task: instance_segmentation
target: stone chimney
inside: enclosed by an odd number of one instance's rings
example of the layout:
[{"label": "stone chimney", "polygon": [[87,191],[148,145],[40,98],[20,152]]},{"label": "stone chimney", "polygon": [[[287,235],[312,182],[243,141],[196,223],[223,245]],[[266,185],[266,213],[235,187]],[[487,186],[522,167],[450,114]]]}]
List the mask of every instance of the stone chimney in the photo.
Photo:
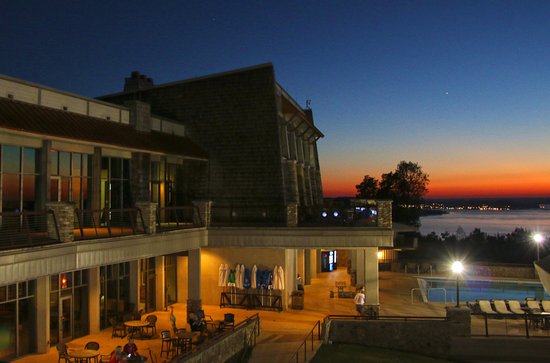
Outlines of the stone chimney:
[{"label": "stone chimney", "polygon": [[126,78],[125,77],[124,92],[144,90],[154,87],[153,80],[145,75],[141,75],[139,71],[133,71],[130,77]]}]

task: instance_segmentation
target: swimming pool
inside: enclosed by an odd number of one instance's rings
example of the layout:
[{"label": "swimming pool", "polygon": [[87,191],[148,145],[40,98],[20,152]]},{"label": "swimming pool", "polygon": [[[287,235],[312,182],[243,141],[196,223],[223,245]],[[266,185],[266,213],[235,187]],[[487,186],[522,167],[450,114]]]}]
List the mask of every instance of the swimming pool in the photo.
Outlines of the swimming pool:
[{"label": "swimming pool", "polygon": [[[541,283],[537,282],[521,281],[485,280],[460,280],[459,287],[459,298],[461,302],[474,301],[482,299],[493,300],[499,299],[506,300],[525,300],[526,298],[545,299],[550,299],[550,295],[546,294]],[[430,277],[417,278],[423,280],[428,288],[427,295],[429,302],[445,302],[445,292],[447,302],[456,302],[456,279]]]}]

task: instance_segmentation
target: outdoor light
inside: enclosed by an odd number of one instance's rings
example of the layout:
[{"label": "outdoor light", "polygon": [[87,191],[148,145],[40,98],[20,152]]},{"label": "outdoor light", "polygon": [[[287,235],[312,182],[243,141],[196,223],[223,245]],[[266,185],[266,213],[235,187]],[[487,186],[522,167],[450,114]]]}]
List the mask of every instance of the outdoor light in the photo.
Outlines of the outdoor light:
[{"label": "outdoor light", "polygon": [[544,240],[544,236],[540,233],[537,233],[533,235],[533,239],[536,244],[537,248],[537,261],[540,260],[540,246]]},{"label": "outdoor light", "polygon": [[338,218],[339,214],[339,212],[338,211],[334,211],[333,213],[333,217],[336,218]]},{"label": "outdoor light", "polygon": [[323,211],[321,214],[322,217],[325,218],[329,215],[328,214],[326,211]]},{"label": "outdoor light", "polygon": [[451,269],[454,274],[456,274],[456,295],[457,293],[456,300],[456,307],[459,307],[459,278],[462,273],[464,269],[462,262],[458,261],[454,261],[452,264]]},{"label": "outdoor light", "polygon": [[378,251],[377,254],[378,261],[379,259],[380,261],[383,257],[383,253],[382,251]]}]

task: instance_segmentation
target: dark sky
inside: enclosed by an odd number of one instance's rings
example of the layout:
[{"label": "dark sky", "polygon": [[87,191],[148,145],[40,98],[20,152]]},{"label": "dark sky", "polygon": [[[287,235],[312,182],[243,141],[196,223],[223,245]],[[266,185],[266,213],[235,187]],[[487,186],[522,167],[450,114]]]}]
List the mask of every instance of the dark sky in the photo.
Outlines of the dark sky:
[{"label": "dark sky", "polygon": [[430,176],[430,196],[550,195],[550,1],[509,0],[365,1],[81,1],[35,0],[13,1],[0,0],[0,73],[86,96],[97,96],[122,90],[124,78],[134,70],[147,74],[158,84],[270,62],[274,64],[278,81],[303,107],[310,98],[317,125],[326,136],[319,141],[325,195],[355,194],[355,185],[367,174],[377,177],[391,170],[402,160],[418,162]]}]

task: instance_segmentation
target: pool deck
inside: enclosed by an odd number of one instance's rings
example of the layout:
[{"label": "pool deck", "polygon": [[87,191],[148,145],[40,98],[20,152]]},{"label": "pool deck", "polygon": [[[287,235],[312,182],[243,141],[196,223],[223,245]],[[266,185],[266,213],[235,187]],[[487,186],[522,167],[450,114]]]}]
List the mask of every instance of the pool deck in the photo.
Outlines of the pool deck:
[{"label": "pool deck", "polygon": [[[336,291],[335,281],[345,281],[350,286],[349,277],[344,269],[328,273],[320,273],[317,278],[312,279],[312,284],[305,286],[303,310],[289,310],[281,312],[224,308],[214,305],[203,305],[205,313],[213,318],[223,320],[224,313],[234,313],[236,322],[258,313],[260,317],[261,332],[249,363],[280,362],[288,362],[316,322],[328,315],[355,315],[354,299],[330,297],[330,290]],[[379,284],[380,316],[446,316],[446,306],[453,306],[455,303],[421,303],[417,294],[415,301],[411,305],[411,289],[419,286],[415,277],[423,277],[418,275],[389,272],[380,272]],[[140,353],[149,357],[149,348],[152,352],[156,363],[167,361],[165,357],[159,358],[161,348],[160,331],[170,328],[169,311],[157,311],[151,314],[157,315],[157,337],[145,340],[136,340]],[[100,343],[101,354],[108,354],[118,345],[124,345],[127,339],[111,338],[112,329],[108,328],[97,334],[93,334],[73,340],[68,343],[69,348],[81,348],[89,341],[95,341]],[[33,362],[56,363],[58,359],[56,348],[54,347],[46,354],[28,356],[12,361],[18,363],[28,363]],[[186,304],[174,304],[174,310],[178,327],[183,327],[186,314]],[[472,332],[484,332],[484,320],[477,317],[472,317]],[[512,329],[510,322],[496,322],[507,330]]]}]

